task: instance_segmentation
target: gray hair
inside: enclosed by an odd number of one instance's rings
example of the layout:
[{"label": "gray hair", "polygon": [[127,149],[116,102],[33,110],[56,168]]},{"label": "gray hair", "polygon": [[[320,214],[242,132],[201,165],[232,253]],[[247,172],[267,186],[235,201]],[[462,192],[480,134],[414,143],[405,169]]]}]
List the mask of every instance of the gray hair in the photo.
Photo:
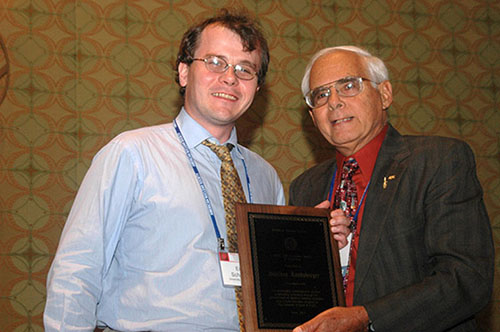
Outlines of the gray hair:
[{"label": "gray hair", "polygon": [[348,51],[356,53],[363,58],[368,72],[368,79],[373,80],[372,84],[375,88],[377,84],[389,79],[388,69],[380,58],[374,56],[364,49],[355,46],[351,46],[341,46],[325,48],[315,53],[309,62],[305,70],[305,73],[303,77],[301,86],[304,97],[310,90],[309,81],[312,67],[317,60],[324,55],[340,51]]}]

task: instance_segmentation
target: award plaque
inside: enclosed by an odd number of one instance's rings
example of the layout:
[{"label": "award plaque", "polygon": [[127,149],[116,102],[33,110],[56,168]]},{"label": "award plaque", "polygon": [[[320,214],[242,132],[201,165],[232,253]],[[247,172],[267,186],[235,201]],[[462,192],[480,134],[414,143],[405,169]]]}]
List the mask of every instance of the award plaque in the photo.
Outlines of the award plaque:
[{"label": "award plaque", "polygon": [[236,207],[239,256],[242,282],[243,303],[246,331],[289,331],[314,317],[333,306],[345,306],[338,247],[330,231],[328,210],[319,208],[249,204],[238,203]]}]

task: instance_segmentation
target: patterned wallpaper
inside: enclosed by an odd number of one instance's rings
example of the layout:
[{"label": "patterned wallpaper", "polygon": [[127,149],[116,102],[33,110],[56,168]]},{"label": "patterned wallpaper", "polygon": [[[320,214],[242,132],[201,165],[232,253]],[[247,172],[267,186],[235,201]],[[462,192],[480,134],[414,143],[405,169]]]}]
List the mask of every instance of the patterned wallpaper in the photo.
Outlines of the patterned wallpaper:
[{"label": "patterned wallpaper", "polygon": [[239,136],[244,143],[259,153],[275,166],[287,190],[291,180],[307,168],[331,155],[332,151],[314,129],[302,102],[299,87],[304,68],[310,56],[319,48],[340,44],[358,44],[381,56],[388,64],[394,88],[395,102],[389,111],[392,124],[404,134],[436,134],[464,139],[473,147],[496,242],[496,284],[491,304],[481,313],[480,323],[484,331],[500,331],[500,2],[496,0],[325,0],[234,0],[0,0],[0,33],[7,53],[0,53],[0,96],[10,82],[0,110],[0,324],[2,331],[42,331],[42,315],[45,298],[45,279],[66,217],[79,184],[97,150],[116,134],[128,129],[170,121],[178,111],[180,102],[172,68],[181,35],[194,20],[213,14],[215,9],[223,6],[244,7],[259,17],[269,40],[271,51],[271,64],[267,82],[251,109],[239,122]]}]

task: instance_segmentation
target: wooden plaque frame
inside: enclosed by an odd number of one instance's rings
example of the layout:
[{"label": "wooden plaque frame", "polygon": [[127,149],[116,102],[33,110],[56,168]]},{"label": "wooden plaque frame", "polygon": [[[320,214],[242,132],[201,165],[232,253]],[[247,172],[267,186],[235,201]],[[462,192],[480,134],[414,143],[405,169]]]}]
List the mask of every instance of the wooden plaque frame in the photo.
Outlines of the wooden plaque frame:
[{"label": "wooden plaque frame", "polygon": [[[245,326],[247,331],[270,332],[289,331],[327,309],[334,306],[345,306],[338,247],[329,229],[329,210],[309,207],[280,206],[256,204],[236,203],[236,221],[244,308]],[[320,262],[314,265],[314,273],[310,270],[298,271],[301,267],[300,262],[289,270],[286,262],[275,271],[268,271],[265,266],[272,257],[287,260],[294,255],[288,255],[290,249],[293,254],[294,244],[299,262],[302,258],[305,265],[309,265],[309,261],[301,253],[318,247],[314,252],[314,262]],[[312,296],[302,289],[298,290],[293,287],[282,289],[261,286],[276,277],[286,280],[278,286],[285,285],[289,280],[291,285],[297,280],[306,280],[300,286],[310,287]],[[305,306],[306,310],[318,310],[302,321],[276,321],[276,315],[281,319],[283,315],[272,311],[281,310],[285,312],[292,310],[288,314],[295,318],[302,315],[292,315],[293,310],[302,313]],[[314,239],[314,246],[303,245],[309,238]],[[303,234],[287,236],[289,232]],[[325,302],[329,302],[326,307],[321,307]],[[305,295],[303,300],[301,293]]]}]

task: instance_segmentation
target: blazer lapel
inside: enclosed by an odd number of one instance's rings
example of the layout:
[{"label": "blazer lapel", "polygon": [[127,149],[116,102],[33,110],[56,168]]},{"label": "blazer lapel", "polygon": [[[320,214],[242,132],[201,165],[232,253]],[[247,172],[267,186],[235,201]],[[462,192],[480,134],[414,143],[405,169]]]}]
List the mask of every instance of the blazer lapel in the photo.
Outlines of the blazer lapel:
[{"label": "blazer lapel", "polygon": [[310,188],[310,199],[313,206],[327,199],[328,197],[331,182],[336,171],[336,162],[335,157],[320,164],[317,170],[313,175],[310,180],[309,184]]},{"label": "blazer lapel", "polygon": [[354,303],[356,303],[356,295],[361,287],[368,271],[374,253],[379,241],[385,223],[392,209],[393,204],[397,204],[394,200],[402,177],[406,170],[406,164],[401,162],[411,154],[402,136],[390,125],[388,132],[379,152],[368,190],[362,220],[360,237],[358,251],[358,258],[356,264],[356,270],[354,296]]}]

